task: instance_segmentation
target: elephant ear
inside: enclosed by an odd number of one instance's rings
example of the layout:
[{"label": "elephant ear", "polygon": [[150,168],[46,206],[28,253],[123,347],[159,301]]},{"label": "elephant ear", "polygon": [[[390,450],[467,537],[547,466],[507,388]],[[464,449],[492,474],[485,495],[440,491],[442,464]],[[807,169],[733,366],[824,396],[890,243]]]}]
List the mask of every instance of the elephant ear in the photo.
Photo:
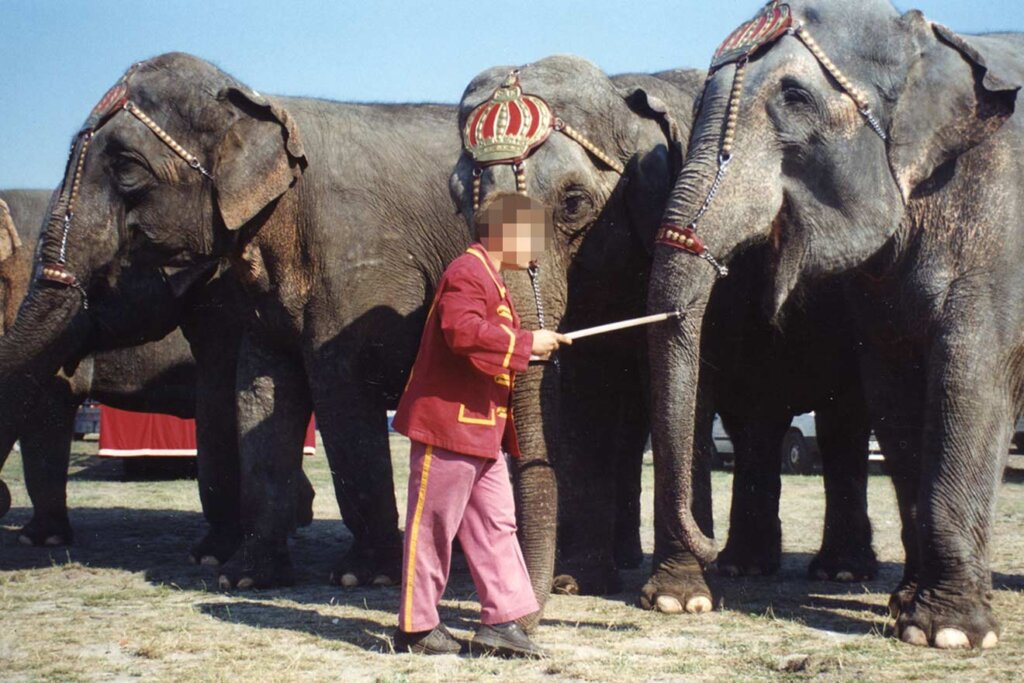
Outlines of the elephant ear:
[{"label": "elephant ear", "polygon": [[641,140],[637,142],[636,152],[627,167],[626,174],[629,180],[625,195],[626,206],[638,238],[648,253],[653,253],[655,235],[676,174],[681,169],[685,151],[680,128],[665,101],[640,87],[620,91],[627,105],[634,113],[658,122],[663,135],[657,140]]},{"label": "elephant ear", "polygon": [[0,262],[5,261],[13,255],[16,250],[20,248],[22,244],[8,206],[4,200],[0,199]]},{"label": "elephant ear", "polygon": [[1000,71],[999,65],[979,47],[945,27],[928,22],[919,11],[910,11],[900,19],[917,43],[919,57],[909,70],[906,85],[895,107],[890,128],[890,164],[905,200],[909,199],[915,187],[928,178],[943,164],[965,153],[990,137],[1013,115],[1020,86]]},{"label": "elephant ear", "polygon": [[299,127],[284,107],[248,88],[231,86],[221,91],[217,96],[235,106],[240,114],[216,148],[214,174],[218,207],[225,226],[230,230],[237,230],[284,193],[298,180],[307,164]]}]

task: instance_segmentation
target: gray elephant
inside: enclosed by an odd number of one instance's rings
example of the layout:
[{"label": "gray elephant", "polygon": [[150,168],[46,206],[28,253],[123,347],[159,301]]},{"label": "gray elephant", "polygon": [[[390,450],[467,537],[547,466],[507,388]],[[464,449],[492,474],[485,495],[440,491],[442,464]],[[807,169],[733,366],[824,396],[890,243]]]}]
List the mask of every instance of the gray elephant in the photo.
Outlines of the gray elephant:
[{"label": "gray elephant", "polygon": [[[532,302],[534,284],[541,291],[542,309],[519,303],[526,326],[544,326],[567,331],[642,314],[650,258],[648,250],[661,210],[651,208],[668,195],[673,169],[680,165],[689,116],[702,76],[679,71],[676,83],[649,76],[624,76],[615,82],[586,59],[557,55],[520,68],[496,67],[483,71],[465,88],[458,113],[466,149],[450,178],[451,194],[462,214],[471,221],[474,207],[491,193],[519,189],[553,208],[558,241],[539,261],[537,282],[527,273],[509,273],[505,279],[516,301]],[[518,377],[512,405],[521,439],[554,442],[558,449],[527,449],[515,466],[520,539],[534,588],[542,606],[550,591],[558,552],[555,592],[601,594],[620,590],[618,567],[639,564],[639,476],[648,422],[642,377],[645,353],[642,333],[635,331],[580,341],[553,363],[537,365]],[[499,163],[481,166],[473,152],[478,137],[488,135],[488,121],[513,121],[514,111],[537,107],[543,139],[520,164]],[[520,145],[530,145],[529,136],[521,130],[511,132]]]},{"label": "gray elephant", "polygon": [[713,560],[716,551],[691,514],[694,418],[698,411],[697,378],[702,320],[719,265],[755,242],[768,242],[775,252],[772,299],[778,311],[800,283],[848,270],[845,293],[860,341],[862,374],[871,415],[894,482],[903,525],[906,570],[891,602],[902,641],[941,648],[996,645],[1000,628],[992,611],[989,547],[995,496],[1021,394],[1019,380],[1024,320],[1020,303],[1024,211],[1015,199],[1024,183],[1024,121],[1014,114],[1018,89],[1024,80],[1023,37],[1015,33],[962,37],[913,11],[901,16],[887,1],[849,3],[797,0],[788,5],[772,1],[752,24],[734,33],[716,54],[684,166],[667,208],[652,273],[649,309],[679,308],[687,314],[680,324],[650,329],[654,456],[673,477],[659,485],[679,487],[670,507],[672,533],[661,537],[646,595],[679,600],[706,588],[698,563]]},{"label": "gray elephant", "polygon": [[[223,568],[222,584],[243,586],[288,583],[291,576],[286,540],[290,502],[282,493],[296,474],[301,436],[311,406],[315,404],[344,518],[357,540],[334,574],[344,585],[397,580],[400,553],[383,410],[396,402],[410,366],[433,285],[445,266],[469,244],[469,231],[452,209],[445,182],[459,152],[454,108],[437,105],[366,106],[293,98],[265,98],[195,57],[172,53],[135,66],[97,107],[76,144],[62,196],[44,242],[43,281],[37,282],[14,332],[18,335],[62,335],[79,320],[83,301],[123,257],[133,263],[201,264],[225,254],[235,262],[233,272],[247,290],[247,325],[238,364],[242,447],[242,491],[246,542],[238,558]],[[531,403],[537,385],[526,381],[516,388],[522,446],[528,453],[546,450],[553,441]],[[10,390],[27,372],[45,372],[54,360],[18,357],[16,347],[0,339],[0,364],[10,381],[0,383],[0,391]],[[565,291],[563,271],[545,267],[543,306],[555,310],[549,292]],[[530,316],[539,314],[531,291],[519,283],[516,296]],[[74,202],[74,218],[66,232],[60,218]],[[105,221],[111,211],[119,229],[111,235]],[[150,117],[158,104],[173,116]],[[77,198],[65,190],[78,186]]]},{"label": "gray elephant", "polygon": [[[114,290],[96,291],[89,315],[88,340],[79,344],[79,356],[69,356],[56,374],[41,380],[32,403],[18,396],[20,418],[3,437],[8,444],[20,438],[26,485],[34,509],[32,519],[19,533],[20,542],[32,545],[59,545],[73,542],[66,502],[68,462],[75,412],[89,396],[113,407],[144,412],[160,412],[198,420],[201,481],[208,484],[209,459],[222,459],[233,453],[234,411],[231,401],[206,401],[197,411],[197,386],[205,383],[198,376],[190,345],[177,324],[185,325],[196,339],[208,338],[207,347],[220,347],[219,355],[232,352],[238,341],[233,341],[230,325],[224,327],[225,299],[231,300],[223,282],[205,281],[200,291],[188,291],[192,275],[171,275],[186,294],[172,297],[157,287],[140,287],[154,315],[140,315],[138,308],[123,309],[128,302]],[[52,192],[37,190],[0,191],[0,209],[6,206],[0,238],[8,239],[0,265],[0,295],[4,302],[3,329],[11,330],[35,268],[33,259]],[[219,482],[200,495],[214,534],[237,537],[237,496],[221,495],[222,490],[239,486],[236,481]],[[312,489],[304,481],[303,499],[307,502],[301,521],[308,521]],[[89,350],[136,344],[148,338],[158,338],[140,345],[83,355]],[[214,559],[199,547],[193,550],[194,561]],[[229,442],[219,445],[214,437],[227,427]],[[128,277],[124,283],[133,288],[140,286],[140,278]],[[153,291],[168,295],[162,299],[154,298]],[[8,456],[9,445],[0,463]]]}]

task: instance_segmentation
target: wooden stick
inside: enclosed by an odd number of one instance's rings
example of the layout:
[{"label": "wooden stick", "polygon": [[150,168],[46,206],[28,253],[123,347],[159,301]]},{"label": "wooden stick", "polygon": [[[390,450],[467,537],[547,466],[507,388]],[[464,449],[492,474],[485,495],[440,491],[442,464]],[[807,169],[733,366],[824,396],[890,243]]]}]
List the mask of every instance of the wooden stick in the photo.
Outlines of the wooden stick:
[{"label": "wooden stick", "polygon": [[[671,312],[651,315],[592,327],[567,333],[564,335],[573,340],[620,330],[664,321],[683,316],[679,310]],[[530,356],[531,361],[541,360],[536,356]]]},{"label": "wooden stick", "polygon": [[564,335],[573,340],[639,326],[651,324],[682,316],[680,311],[676,311],[671,312],[651,315],[592,327],[567,333]]}]

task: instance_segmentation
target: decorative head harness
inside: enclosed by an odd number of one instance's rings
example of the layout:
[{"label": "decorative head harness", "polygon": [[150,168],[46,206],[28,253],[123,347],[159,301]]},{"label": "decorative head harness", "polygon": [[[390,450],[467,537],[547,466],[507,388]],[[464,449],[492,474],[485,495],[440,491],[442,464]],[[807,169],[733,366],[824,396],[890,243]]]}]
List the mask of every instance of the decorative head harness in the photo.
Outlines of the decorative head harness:
[{"label": "decorative head harness", "polygon": [[774,43],[785,35],[793,35],[801,41],[821,65],[856,104],[867,125],[886,142],[888,136],[872,111],[866,94],[852,84],[849,80],[827,56],[800,22],[795,25],[790,6],[778,0],[771,0],[754,19],[742,25],[728,37],[715,53],[708,74],[709,81],[720,68],[728,64],[736,63],[731,93],[726,112],[726,121],[720,144],[717,173],[707,197],[689,224],[685,228],[671,223],[663,224],[656,237],[657,242],[692,253],[704,259],[717,269],[720,278],[728,275],[728,268],[717,261],[696,234],[698,223],[710,207],[721,185],[732,157],[746,66],[751,56],[760,49]]},{"label": "decorative head harness", "polygon": [[478,210],[480,202],[481,176],[485,167],[500,164],[512,165],[516,178],[517,192],[526,195],[526,179],[525,160],[548,139],[552,131],[560,132],[581,145],[587,152],[620,175],[624,173],[624,165],[598,148],[581,133],[556,116],[548,103],[541,97],[523,93],[519,80],[519,69],[512,70],[502,85],[496,89],[490,98],[471,112],[463,131],[463,146],[476,163],[473,174],[473,208]]},{"label": "decorative head harness", "polygon": [[[120,111],[126,111],[147,127],[168,147],[192,168],[212,181],[212,176],[196,157],[179,144],[135,104],[129,98],[129,79],[139,65],[135,64],[122,77],[101,99],[93,109],[83,127],[76,135],[72,143],[65,174],[56,206],[64,206],[57,259],[43,264],[39,276],[42,280],[78,289],[83,295],[84,308],[88,308],[87,294],[82,284],[66,267],[67,244],[83,173],[87,151],[96,132]],[[53,231],[47,230],[48,240],[53,239]]]}]

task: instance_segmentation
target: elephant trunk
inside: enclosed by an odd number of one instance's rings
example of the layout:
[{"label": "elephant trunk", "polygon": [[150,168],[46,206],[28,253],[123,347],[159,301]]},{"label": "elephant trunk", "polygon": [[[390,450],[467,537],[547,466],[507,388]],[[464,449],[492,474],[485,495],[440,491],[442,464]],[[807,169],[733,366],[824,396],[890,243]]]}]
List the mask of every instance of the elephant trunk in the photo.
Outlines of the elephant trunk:
[{"label": "elephant trunk", "polygon": [[[694,488],[694,439],[697,409],[702,319],[714,280],[714,271],[700,258],[666,247],[659,247],[655,261],[648,307],[651,312],[679,310],[685,315],[675,323],[650,326],[648,333],[652,403],[651,407],[655,476],[655,506],[656,528],[670,537],[656,539],[656,551],[663,553],[667,548],[688,550],[705,565],[717,557],[715,542],[702,531],[693,514]],[[710,493],[701,491],[695,495],[703,496]]]},{"label": "elephant trunk", "polygon": [[7,454],[18,436],[17,430],[25,412],[32,405],[39,390],[65,363],[78,357],[87,338],[87,318],[80,314],[82,307],[81,294],[75,289],[37,283],[21,308],[15,323],[0,339],[0,450]]},{"label": "elephant trunk", "polygon": [[522,456],[515,465],[515,483],[516,503],[519,520],[519,538],[535,595],[542,611],[523,620],[523,626],[529,630],[537,624],[551,590],[556,555],[558,500],[558,489],[552,454],[559,447],[560,431],[557,427],[560,409],[558,391],[558,370],[552,363],[532,367],[517,377],[516,388],[512,400],[512,407],[516,422],[519,445]]}]

